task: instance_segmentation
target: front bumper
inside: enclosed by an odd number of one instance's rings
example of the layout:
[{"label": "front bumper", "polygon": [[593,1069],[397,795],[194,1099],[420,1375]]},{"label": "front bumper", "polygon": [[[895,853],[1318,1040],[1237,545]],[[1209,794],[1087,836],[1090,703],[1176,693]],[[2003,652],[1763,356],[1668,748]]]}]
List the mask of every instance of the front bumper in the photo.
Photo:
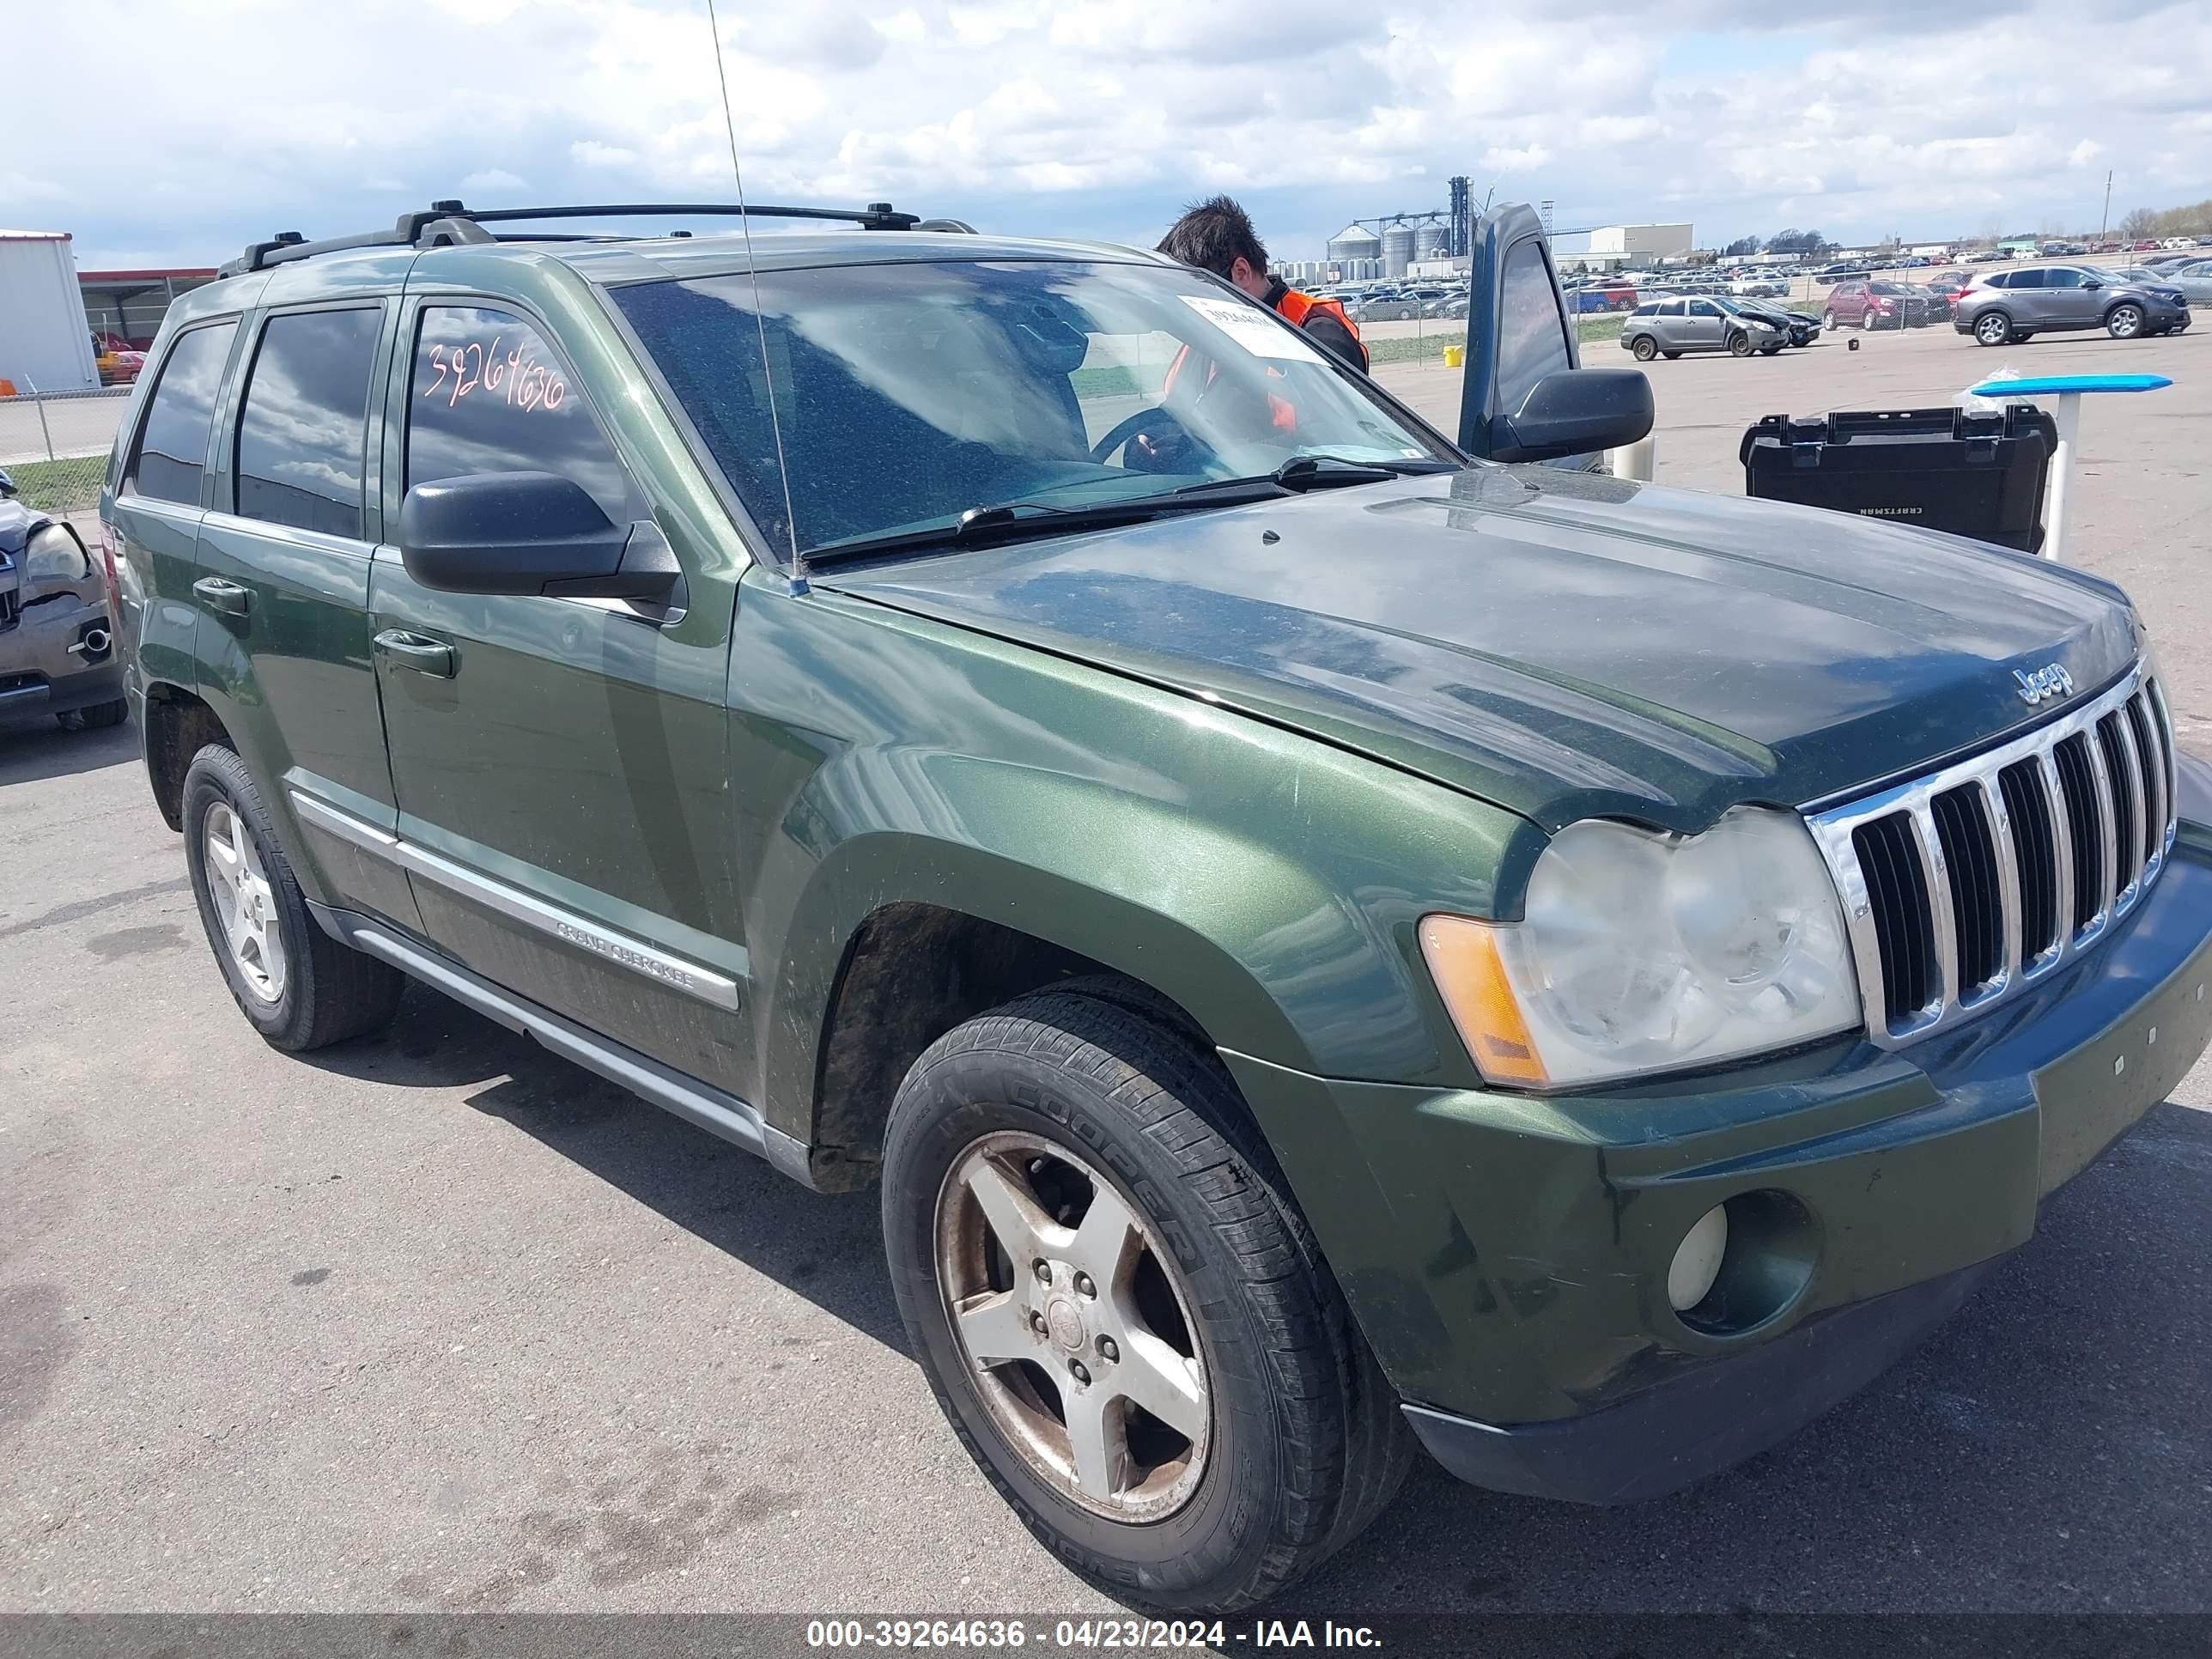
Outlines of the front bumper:
[{"label": "front bumper", "polygon": [[[61,714],[125,697],[118,642],[105,602],[89,602],[69,592],[21,610],[14,625],[0,632],[0,722],[30,715]],[[95,639],[105,634],[105,649],[84,649],[88,635]]]},{"label": "front bumper", "polygon": [[[1363,1330],[1431,1450],[1455,1474],[1507,1491],[1609,1503],[1666,1492],[1771,1445],[1872,1379],[1958,1306],[1985,1267],[2033,1237],[2040,1202],[2169,1093],[2212,1039],[2212,835],[2187,820],[2159,886],[2104,943],[2061,976],[1976,1021],[1893,1054],[1852,1038],[1729,1074],[1596,1097],[1550,1098],[1304,1079],[1237,1055],[1225,1056],[1257,1106]],[[1676,1314],[1666,1293],[1667,1268],[1681,1238],[1715,1205],[1730,1216],[1720,1316]],[[1297,1110],[1297,1133],[1273,1133],[1286,1107]]]}]

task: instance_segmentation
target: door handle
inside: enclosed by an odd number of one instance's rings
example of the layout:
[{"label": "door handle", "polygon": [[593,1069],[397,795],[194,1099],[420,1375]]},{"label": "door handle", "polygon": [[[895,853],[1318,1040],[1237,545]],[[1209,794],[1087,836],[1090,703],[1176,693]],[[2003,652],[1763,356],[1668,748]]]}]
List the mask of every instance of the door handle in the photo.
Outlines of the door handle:
[{"label": "door handle", "polygon": [[252,590],[240,584],[216,577],[204,577],[193,581],[192,592],[210,611],[222,615],[242,618],[249,614],[252,596]]},{"label": "door handle", "polygon": [[456,653],[451,644],[401,629],[387,629],[374,635],[374,645],[378,653],[392,659],[395,665],[437,678],[452,678],[457,671]]}]

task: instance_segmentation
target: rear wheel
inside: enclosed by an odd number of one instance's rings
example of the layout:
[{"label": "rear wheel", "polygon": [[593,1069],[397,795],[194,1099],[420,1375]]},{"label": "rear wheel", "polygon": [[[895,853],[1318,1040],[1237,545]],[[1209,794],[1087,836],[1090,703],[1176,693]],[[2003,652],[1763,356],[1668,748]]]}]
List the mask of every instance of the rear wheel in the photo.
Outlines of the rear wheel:
[{"label": "rear wheel", "polygon": [[1158,1607],[1229,1612],[1268,1597],[1364,1528],[1388,1500],[1411,1461],[1410,1436],[1221,1064],[1188,1029],[1129,988],[1077,981],[1027,997],[957,1028],[924,1053],[898,1091],[884,1152],[883,1201],[887,1252],[902,1317],[942,1408],[973,1459],[1032,1532],[1070,1566],[1118,1596]]},{"label": "rear wheel", "polygon": [[2009,343],[2014,337],[2011,319],[2001,311],[1991,311],[1983,314],[1974,324],[1973,333],[1978,343],[1985,347],[1994,347]]},{"label": "rear wheel", "polygon": [[2106,315],[2105,325],[2109,336],[2116,339],[2127,339],[2135,337],[2143,331],[2145,318],[2142,309],[2133,302],[2123,302],[2112,307]]},{"label": "rear wheel", "polygon": [[313,921],[250,773],[234,750],[211,744],[198,751],[187,771],[183,787],[183,825],[190,878],[205,933],[239,1008],[264,1038],[278,1048],[296,1052],[314,1049],[380,1028],[392,1018],[406,981],[397,969],[338,943]]},{"label": "rear wheel", "polygon": [[[1638,337],[1631,346],[1632,354],[1638,362],[1650,362],[1658,355],[1658,348],[1651,337],[1645,335]],[[1669,353],[1670,357],[1679,354]]]}]

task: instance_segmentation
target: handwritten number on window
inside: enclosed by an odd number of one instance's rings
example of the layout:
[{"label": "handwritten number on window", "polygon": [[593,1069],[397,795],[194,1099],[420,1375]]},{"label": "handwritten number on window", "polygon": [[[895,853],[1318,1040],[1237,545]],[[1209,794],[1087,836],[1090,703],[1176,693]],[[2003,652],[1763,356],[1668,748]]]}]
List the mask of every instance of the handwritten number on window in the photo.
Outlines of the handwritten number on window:
[{"label": "handwritten number on window", "polygon": [[507,349],[505,334],[495,335],[488,344],[478,339],[452,345],[432,344],[426,359],[436,375],[419,395],[428,398],[445,389],[448,408],[454,406],[477,390],[495,394],[497,401],[524,411],[559,410],[566,401],[566,382],[552,368],[534,360],[534,347],[526,341]]}]

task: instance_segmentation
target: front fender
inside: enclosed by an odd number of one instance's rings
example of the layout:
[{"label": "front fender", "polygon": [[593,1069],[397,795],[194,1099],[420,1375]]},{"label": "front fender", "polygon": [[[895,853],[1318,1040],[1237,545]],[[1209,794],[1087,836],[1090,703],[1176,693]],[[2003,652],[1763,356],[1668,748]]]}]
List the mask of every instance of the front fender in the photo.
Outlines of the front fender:
[{"label": "front fender", "polygon": [[[1526,820],[1356,755],[1174,693],[945,625],[872,607],[747,601],[756,620],[771,605],[790,622],[769,633],[787,651],[816,625],[873,625],[868,650],[844,650],[836,681],[817,663],[751,680],[756,686],[804,684],[810,696],[806,761],[794,766],[793,721],[753,776],[780,769],[793,781],[749,884],[748,934],[757,967],[755,1014],[767,1109],[778,1127],[807,1139],[827,1015],[847,950],[868,919],[891,904],[921,903],[979,917],[1124,973],[1176,1000],[1219,1046],[1320,1076],[1474,1083],[1477,1079],[1419,963],[1416,925],[1433,908],[1484,915],[1542,841]],[[901,719],[862,720],[897,686]],[[836,711],[821,708],[817,695],[835,684]],[[862,740],[828,741],[837,726]]]}]

